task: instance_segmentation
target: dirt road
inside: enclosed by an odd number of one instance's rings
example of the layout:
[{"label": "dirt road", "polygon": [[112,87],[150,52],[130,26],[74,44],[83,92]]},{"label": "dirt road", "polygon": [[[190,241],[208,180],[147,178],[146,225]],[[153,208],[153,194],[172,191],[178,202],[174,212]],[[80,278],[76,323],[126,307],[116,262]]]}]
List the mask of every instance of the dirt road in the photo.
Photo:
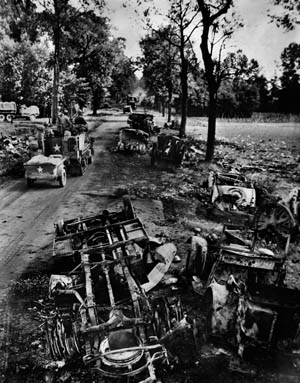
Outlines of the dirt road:
[{"label": "dirt road", "polygon": [[46,269],[51,257],[51,244],[53,236],[54,222],[65,216],[72,217],[91,214],[105,206],[105,198],[100,199],[94,196],[90,196],[84,193],[94,191],[96,194],[101,191],[107,190],[113,186],[113,170],[110,165],[110,155],[105,149],[114,141],[114,133],[120,126],[124,125],[125,117],[113,117],[109,123],[96,123],[91,135],[95,137],[95,151],[94,162],[86,171],[83,177],[70,177],[65,188],[58,187],[57,183],[38,182],[32,188],[28,188],[25,179],[10,180],[1,185],[0,194],[1,223],[0,240],[0,344],[5,347],[2,354],[1,366],[3,370],[7,369],[10,357],[9,352],[13,334],[10,333],[14,319],[11,304],[7,300],[9,289],[9,285],[22,275],[35,270]]},{"label": "dirt road", "polygon": [[[0,240],[0,333],[1,365],[2,377],[6,382],[19,381],[23,383],[24,375],[18,366],[23,345],[27,350],[30,345],[25,346],[24,342],[30,342],[30,332],[35,332],[40,323],[33,323],[24,306],[28,305],[27,297],[13,297],[8,298],[11,287],[15,285],[17,279],[36,272],[49,273],[51,268],[51,249],[54,230],[54,223],[61,218],[73,218],[77,216],[87,216],[100,212],[105,208],[120,204],[121,200],[112,195],[115,189],[124,189],[129,181],[145,178],[145,168],[136,166],[136,160],[132,157],[127,158],[119,154],[111,154],[107,149],[115,145],[119,128],[126,125],[127,116],[121,115],[106,116],[102,122],[92,122],[91,136],[95,138],[95,153],[93,161],[82,177],[69,177],[65,188],[60,188],[57,183],[39,182],[29,189],[24,179],[10,180],[1,185],[0,194],[1,221]],[[135,199],[134,203],[137,213],[146,223],[146,228],[150,234],[157,230],[155,223],[163,218],[162,204],[158,201],[148,201]],[[150,168],[150,161],[148,156],[141,159],[147,169],[147,178],[157,177],[159,172]],[[40,381],[36,374],[29,382]],[[28,355],[25,363],[28,367]],[[160,224],[159,231],[164,228]]]},{"label": "dirt road", "polygon": [[[32,188],[28,188],[25,179],[7,181],[2,187],[0,191],[1,227],[0,235],[1,240],[0,245],[0,292],[2,298],[9,281],[19,276],[29,267],[30,263],[39,258],[39,249],[49,245],[53,231],[53,223],[66,214],[77,215],[85,212],[85,208],[80,201],[80,197],[84,191],[89,190],[96,176],[99,180],[98,168],[103,169],[107,167],[107,160],[104,152],[104,148],[111,136],[110,132],[122,124],[121,121],[110,124],[103,124],[100,128],[95,128],[93,134],[96,139],[96,147],[95,164],[87,169],[83,177],[70,177],[65,188],[60,188],[57,183],[43,182],[37,182]],[[101,185],[106,186],[107,180],[104,176]]]}]

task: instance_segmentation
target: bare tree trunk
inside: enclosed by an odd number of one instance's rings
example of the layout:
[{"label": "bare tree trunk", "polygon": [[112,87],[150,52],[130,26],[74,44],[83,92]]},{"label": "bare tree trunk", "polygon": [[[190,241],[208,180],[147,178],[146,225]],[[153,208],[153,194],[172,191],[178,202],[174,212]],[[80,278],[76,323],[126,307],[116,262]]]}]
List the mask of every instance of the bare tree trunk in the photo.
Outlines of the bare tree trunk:
[{"label": "bare tree trunk", "polygon": [[212,56],[212,52],[209,48],[210,43],[209,36],[210,29],[214,24],[218,23],[217,20],[223,15],[227,13],[228,9],[232,6],[233,0],[225,0],[218,6],[214,8],[216,13],[211,13],[211,8],[208,1],[202,0],[197,0],[198,5],[202,16],[202,26],[203,24],[200,46],[205,69],[205,73],[208,86],[209,94],[208,117],[208,133],[207,138],[206,161],[212,161],[214,154],[215,141],[216,123],[217,95],[220,84],[218,77],[219,74],[215,72],[215,63]]},{"label": "bare tree trunk", "polygon": [[172,108],[171,103],[172,102],[168,101],[168,117],[167,121],[170,122],[171,122],[171,114]]},{"label": "bare tree trunk", "polygon": [[53,84],[52,103],[52,109],[51,114],[52,124],[55,124],[57,120],[58,112],[58,97],[59,77],[59,67],[58,58],[55,59],[53,74],[54,72],[53,80]]},{"label": "bare tree trunk", "polygon": [[98,92],[97,89],[93,89],[92,92],[93,97],[92,102],[93,112],[93,116],[96,116],[97,115],[97,111],[99,108]]},{"label": "bare tree trunk", "polygon": [[185,137],[186,133],[187,110],[188,92],[187,75],[188,77],[188,66],[187,61],[184,56],[182,59],[181,84],[182,97],[181,102],[181,123],[180,127],[179,136],[181,138]]},{"label": "bare tree trunk", "polygon": [[216,125],[216,113],[217,105],[216,98],[214,94],[210,94],[209,96],[208,117],[208,122],[207,141],[206,156],[205,160],[209,162],[211,162],[214,156],[215,141]]},{"label": "bare tree trunk", "polygon": [[162,113],[162,117],[166,116],[165,115],[165,103],[164,96],[161,100]]},{"label": "bare tree trunk", "polygon": [[53,83],[52,104],[52,108],[51,112],[52,114],[51,119],[53,124],[57,123],[58,111],[58,95],[59,85],[60,63],[60,55],[61,33],[61,29],[60,20],[61,10],[59,0],[54,0],[55,23],[53,27],[54,41],[54,72]]}]

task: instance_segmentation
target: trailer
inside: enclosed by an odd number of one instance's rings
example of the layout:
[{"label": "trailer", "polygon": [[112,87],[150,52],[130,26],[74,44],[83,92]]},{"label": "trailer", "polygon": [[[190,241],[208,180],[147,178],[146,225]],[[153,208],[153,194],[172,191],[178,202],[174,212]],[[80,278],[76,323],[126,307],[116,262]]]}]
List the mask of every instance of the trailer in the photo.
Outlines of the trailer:
[{"label": "trailer", "polygon": [[24,164],[25,172],[25,176],[28,186],[32,186],[36,180],[52,181],[58,181],[60,186],[63,187],[66,185],[67,175],[83,175],[87,167],[87,165],[92,163],[94,151],[93,146],[93,139],[89,138],[87,131],[76,135],[53,136],[45,137],[44,142],[44,152],[39,153]]},{"label": "trailer", "polygon": [[51,181],[57,181],[60,187],[64,187],[66,185],[67,177],[65,164],[66,158],[61,155],[51,155],[47,157],[43,155],[38,155],[33,157],[28,161],[24,164],[25,170],[25,177],[27,181],[27,184],[30,188],[36,180]]}]

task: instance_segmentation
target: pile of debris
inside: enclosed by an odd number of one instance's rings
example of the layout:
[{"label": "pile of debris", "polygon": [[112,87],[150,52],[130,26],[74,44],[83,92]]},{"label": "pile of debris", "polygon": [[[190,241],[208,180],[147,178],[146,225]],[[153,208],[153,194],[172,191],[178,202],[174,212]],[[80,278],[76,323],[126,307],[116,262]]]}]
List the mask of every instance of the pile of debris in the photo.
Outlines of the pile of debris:
[{"label": "pile of debris", "polygon": [[151,150],[150,141],[150,137],[149,133],[139,129],[126,128],[122,128],[119,132],[119,139],[116,147],[112,148],[110,152],[121,152],[125,154],[130,154],[134,153],[141,154],[145,154]]},{"label": "pile of debris", "polygon": [[260,348],[266,348],[270,350],[278,350],[291,358],[295,366],[299,366],[300,344],[300,292],[286,286],[286,273],[287,251],[275,253],[269,249],[260,247],[261,243],[256,241],[255,232],[246,227],[224,225],[223,231],[219,237],[208,235],[204,237],[197,234],[191,238],[191,248],[187,263],[187,272],[190,277],[195,292],[202,296],[202,310],[207,324],[205,329],[207,338],[214,341],[222,340],[235,346],[237,354],[243,358],[247,352]]},{"label": "pile of debris", "polygon": [[152,114],[142,113],[130,113],[127,121],[128,127],[121,128],[119,132],[118,142],[116,146],[110,150],[113,152],[121,152],[127,154],[131,154],[135,153],[140,154],[144,154],[149,153],[152,149],[151,137],[155,136],[160,132],[160,128],[154,125],[154,117]]},{"label": "pile of debris", "polygon": [[29,159],[29,140],[27,137],[11,136],[4,136],[2,135],[0,139],[0,176],[13,174],[14,175],[23,175],[24,172],[23,163]]},{"label": "pile of debris", "polygon": [[169,357],[164,341],[175,332],[179,331],[192,324],[184,313],[179,297],[156,293],[152,296],[150,293],[164,277],[175,257],[177,250],[174,244],[168,243],[161,239],[149,237],[134,210],[129,198],[125,197],[123,209],[117,212],[105,210],[100,214],[91,217],[60,220],[56,225],[56,230],[53,246],[53,255],[56,261],[61,263],[67,270],[51,276],[49,284],[49,294],[54,304],[45,324],[46,337],[51,355],[55,360],[67,362],[80,355],[85,365],[97,370],[104,377],[120,377],[139,376],[139,381],[156,382],[156,364],[167,363]]}]

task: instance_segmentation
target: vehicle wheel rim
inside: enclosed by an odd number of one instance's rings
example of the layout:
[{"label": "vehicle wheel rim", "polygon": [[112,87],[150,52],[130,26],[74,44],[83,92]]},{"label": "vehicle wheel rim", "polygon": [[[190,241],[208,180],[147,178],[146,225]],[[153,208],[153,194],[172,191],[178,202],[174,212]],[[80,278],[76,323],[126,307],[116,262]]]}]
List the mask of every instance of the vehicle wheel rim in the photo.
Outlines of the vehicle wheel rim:
[{"label": "vehicle wheel rim", "polygon": [[277,234],[281,235],[283,237],[287,237],[291,232],[295,224],[293,217],[289,210],[285,206],[278,204],[270,204],[263,209],[257,217],[256,222],[256,229],[259,237],[263,238],[268,231],[272,231]]},{"label": "vehicle wheel rim", "polygon": [[0,122],[3,122],[5,120],[5,116],[1,114],[0,115]]}]

